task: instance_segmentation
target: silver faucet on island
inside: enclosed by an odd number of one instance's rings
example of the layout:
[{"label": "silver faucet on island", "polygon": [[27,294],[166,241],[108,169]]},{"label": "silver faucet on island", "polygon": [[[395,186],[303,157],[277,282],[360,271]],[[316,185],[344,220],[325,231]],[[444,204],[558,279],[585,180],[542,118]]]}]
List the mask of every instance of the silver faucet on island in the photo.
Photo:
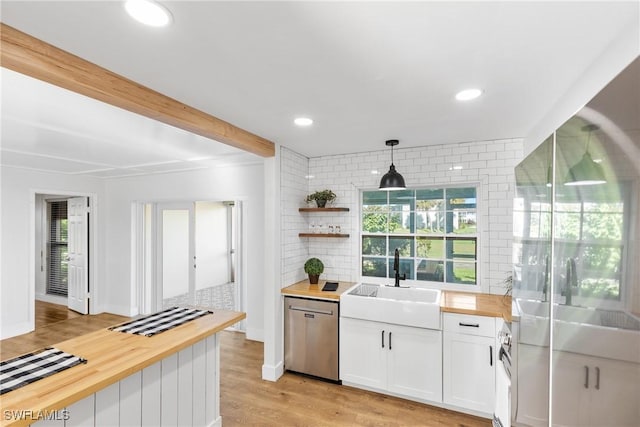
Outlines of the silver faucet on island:
[{"label": "silver faucet on island", "polygon": [[395,272],[395,281],[394,286],[396,287],[400,287],[399,281],[402,280],[406,280],[406,274],[401,275],[400,277],[399,270],[399,251],[396,247],[394,255],[394,263],[393,268]]},{"label": "silver faucet on island", "polygon": [[577,280],[575,259],[571,258],[568,258],[566,266],[566,283],[564,289],[565,301],[565,305],[572,306],[572,298],[573,288],[577,286],[578,282]]}]

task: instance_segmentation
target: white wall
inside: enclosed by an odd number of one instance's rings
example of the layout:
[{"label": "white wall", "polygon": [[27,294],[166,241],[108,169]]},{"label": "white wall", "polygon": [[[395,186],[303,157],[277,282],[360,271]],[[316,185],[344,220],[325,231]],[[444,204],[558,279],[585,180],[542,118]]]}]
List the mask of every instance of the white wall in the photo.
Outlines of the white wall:
[{"label": "white wall", "polygon": [[[620,72],[640,54],[640,2],[638,2],[638,10],[635,21],[621,33],[591,66],[587,68],[582,76],[577,80],[566,93],[558,93],[557,99],[549,99],[549,109],[546,115],[537,121],[533,118],[532,129],[525,135],[523,152],[525,156],[530,153],[567,120],[575,114],[578,110],[584,106]],[[562,66],[560,63],[554,66]]]},{"label": "white wall", "polygon": [[309,159],[282,146],[281,151],[281,174],[280,179],[281,203],[279,208],[281,221],[281,238],[282,246],[281,269],[282,274],[281,281],[282,288],[304,279],[305,275],[303,267],[304,263],[309,257],[308,241],[297,236],[299,232],[306,231],[309,227],[309,221],[317,218],[300,214],[297,208],[306,206],[304,200],[308,193],[308,181],[306,177],[309,173]]},{"label": "white wall", "polygon": [[[1,219],[2,239],[0,285],[0,339],[29,332],[34,329],[33,310],[33,303],[35,291],[35,278],[34,265],[35,249],[33,232],[35,221],[34,211],[35,207],[35,193],[62,194],[95,194],[98,203],[103,202],[105,186],[103,180],[68,175],[44,173],[7,167],[2,167],[0,172],[1,176]],[[104,241],[106,225],[103,216],[97,215],[97,246],[91,247],[97,257],[104,255],[104,247],[99,243]],[[102,287],[104,283],[100,265],[94,265],[93,275]]]},{"label": "white wall", "polygon": [[133,280],[131,235],[134,224],[132,224],[132,206],[134,202],[186,201],[205,200],[242,200],[246,207],[245,225],[249,243],[247,250],[247,339],[263,340],[264,299],[264,217],[263,164],[255,164],[246,166],[226,167],[188,172],[115,179],[109,180],[106,185],[107,201],[108,206],[105,213],[107,226],[105,247],[106,251],[104,274],[107,285],[103,290],[104,311],[127,315],[137,315],[137,295]]}]

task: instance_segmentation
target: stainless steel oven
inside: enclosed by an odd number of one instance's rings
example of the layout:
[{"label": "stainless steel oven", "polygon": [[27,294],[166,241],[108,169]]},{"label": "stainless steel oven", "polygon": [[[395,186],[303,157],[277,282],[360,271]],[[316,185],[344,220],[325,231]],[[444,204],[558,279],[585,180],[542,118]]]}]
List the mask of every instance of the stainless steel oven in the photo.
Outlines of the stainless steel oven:
[{"label": "stainless steel oven", "polygon": [[508,322],[504,322],[503,326],[498,335],[499,350],[498,355],[498,362],[496,368],[496,390],[495,409],[493,419],[493,427],[511,427],[511,372],[512,364],[511,353],[512,343],[511,324]]}]

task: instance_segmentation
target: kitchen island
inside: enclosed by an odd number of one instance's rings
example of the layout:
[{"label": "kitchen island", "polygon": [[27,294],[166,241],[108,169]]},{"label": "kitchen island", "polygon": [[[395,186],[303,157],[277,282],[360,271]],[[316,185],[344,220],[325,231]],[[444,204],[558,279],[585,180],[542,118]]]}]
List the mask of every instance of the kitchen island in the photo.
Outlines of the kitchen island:
[{"label": "kitchen island", "polygon": [[159,334],[149,337],[103,329],[56,344],[52,347],[88,360],[86,364],[78,365],[5,394],[1,398],[2,426],[23,426],[46,420],[47,425],[83,426],[88,425],[103,426],[128,425],[150,426],[173,425],[197,425],[208,426],[221,425],[219,402],[219,339],[217,333],[245,318],[246,313],[217,310],[212,314],[206,315]]}]

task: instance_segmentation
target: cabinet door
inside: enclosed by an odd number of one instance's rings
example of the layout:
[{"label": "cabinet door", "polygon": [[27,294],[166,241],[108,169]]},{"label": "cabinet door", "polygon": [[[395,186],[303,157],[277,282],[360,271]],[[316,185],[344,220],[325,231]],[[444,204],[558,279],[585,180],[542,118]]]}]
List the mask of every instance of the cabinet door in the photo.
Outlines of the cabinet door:
[{"label": "cabinet door", "polygon": [[390,330],[388,336],[389,345],[387,347],[388,391],[411,397],[437,402],[442,402],[442,332],[440,331],[394,325]]},{"label": "cabinet door", "polygon": [[518,423],[534,427],[547,427],[549,418],[548,410],[549,358],[549,351],[548,347],[523,344],[519,344],[518,348],[517,369],[517,419]]},{"label": "cabinet door", "polygon": [[343,382],[361,385],[381,390],[386,387],[386,363],[389,326],[381,323],[348,318],[340,318],[340,378]]},{"label": "cabinet door", "polygon": [[443,399],[445,403],[479,411],[488,414],[492,414],[494,409],[495,391],[495,364],[496,360],[495,341],[493,337],[486,337],[444,332],[443,363]]},{"label": "cabinet door", "polygon": [[553,415],[552,420],[554,426],[588,426],[588,410],[587,404],[589,391],[593,384],[593,371],[590,367],[590,361],[588,357],[566,352],[553,351],[553,382],[552,386],[553,394],[552,410]]},{"label": "cabinet door", "polygon": [[590,396],[589,403],[590,421],[588,425],[595,426],[637,426],[640,419],[640,364],[600,358],[590,358],[592,377],[590,384]]}]

